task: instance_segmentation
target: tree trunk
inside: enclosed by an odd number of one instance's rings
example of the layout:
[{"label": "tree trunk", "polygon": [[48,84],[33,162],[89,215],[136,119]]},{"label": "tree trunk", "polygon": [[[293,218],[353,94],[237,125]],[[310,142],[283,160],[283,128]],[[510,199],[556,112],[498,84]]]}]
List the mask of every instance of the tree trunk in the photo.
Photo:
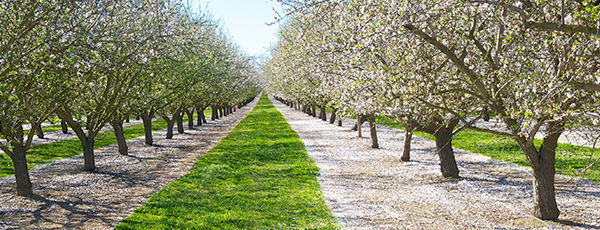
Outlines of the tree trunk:
[{"label": "tree trunk", "polygon": [[379,148],[378,139],[376,129],[376,122],[375,115],[376,114],[372,113],[368,115],[370,131],[370,135],[372,143],[372,148]]},{"label": "tree trunk", "polygon": [[26,156],[25,149],[21,144],[17,144],[13,149],[13,153],[11,157],[13,163],[16,182],[16,188],[18,196],[27,196],[32,194],[32,187],[26,161]]},{"label": "tree trunk", "polygon": [[489,121],[490,119],[488,108],[487,105],[485,108],[484,106],[481,112],[482,114],[483,112],[483,120],[485,121]]},{"label": "tree trunk", "polygon": [[357,129],[358,137],[362,137],[362,120],[361,122],[362,118],[361,120],[362,116],[361,115],[357,115]]},{"label": "tree trunk", "polygon": [[128,123],[130,122],[129,115],[127,115],[125,119],[125,122]]},{"label": "tree trunk", "polygon": [[211,120],[213,121],[215,120],[217,116],[217,112],[216,108],[215,108],[211,106],[212,113],[211,116]]},{"label": "tree trunk", "polygon": [[200,114],[202,118],[202,122],[205,123],[207,123],[206,116],[205,118],[204,111],[206,108],[204,108],[206,107],[202,108],[201,113],[202,114]]},{"label": "tree trunk", "polygon": [[181,112],[176,112],[174,116],[174,120],[176,121],[177,125],[177,130],[179,134],[184,133],[183,120],[183,116]]},{"label": "tree trunk", "polygon": [[338,119],[338,124],[337,125],[341,127],[342,125],[342,119]]},{"label": "tree trunk", "polygon": [[61,120],[61,126],[63,134],[67,134],[68,132],[68,127],[66,122],[62,119]]},{"label": "tree trunk", "polygon": [[94,146],[94,142],[95,142],[94,138],[88,136],[85,140],[81,140],[84,153],[83,152],[84,158],[84,165],[82,170],[87,171],[91,171],[95,170]]},{"label": "tree trunk", "polygon": [[455,158],[452,147],[452,129],[444,128],[440,128],[435,134],[437,151],[440,161],[441,170],[443,177],[459,178],[459,171],[457,167]]},{"label": "tree trunk", "polygon": [[403,162],[407,162],[410,161],[410,153],[412,137],[413,132],[413,128],[407,127],[406,127],[404,140],[403,147],[403,153],[401,159]]},{"label": "tree trunk", "polygon": [[152,122],[152,117],[147,114],[144,113],[142,116],[143,124],[144,126],[145,142],[146,145],[153,145]]},{"label": "tree trunk", "polygon": [[128,147],[124,136],[123,127],[123,123],[121,120],[115,119],[113,120],[112,120],[111,124],[113,128],[116,139],[118,146],[118,150],[121,155],[128,155]]},{"label": "tree trunk", "polygon": [[316,106],[311,106],[311,112],[313,117],[317,117],[316,110]]},{"label": "tree trunk", "polygon": [[555,152],[557,145],[558,139],[564,130],[564,123],[550,123],[548,126],[548,133],[544,138],[538,152],[532,141],[528,141],[525,143],[521,140],[519,144],[531,165],[533,170],[533,194],[534,204],[533,215],[541,219],[548,220],[555,220],[559,217],[560,213],[556,202],[554,182],[555,178]]},{"label": "tree trunk", "polygon": [[329,123],[331,124],[335,124],[334,123],[336,119],[336,114],[337,110],[334,108],[333,107],[332,112],[330,118],[330,119]]},{"label": "tree trunk", "polygon": [[187,109],[186,114],[188,118],[188,127],[189,129],[193,129],[194,124],[193,111],[188,110]]},{"label": "tree trunk", "polygon": [[196,109],[197,117],[197,124],[198,126],[202,126],[203,121],[202,120],[203,111],[202,108],[200,108],[200,107]]},{"label": "tree trunk", "polygon": [[39,138],[44,139],[44,134],[42,129],[42,125],[40,123],[39,126],[38,124],[36,128],[35,126],[35,131],[38,137]]},{"label": "tree trunk", "polygon": [[[556,201],[555,195],[554,176],[555,178],[554,157],[554,153],[550,154],[541,153],[542,157],[539,163],[535,166],[532,165],[534,178],[533,183],[533,194],[534,204],[533,215],[541,219],[548,220],[552,220],[557,219],[560,214]],[[545,158],[544,155],[548,155]]]},{"label": "tree trunk", "polygon": [[325,109],[325,106],[321,106],[320,109],[320,115],[319,115],[322,121],[327,121],[327,117]]},{"label": "tree trunk", "polygon": [[354,126],[350,129],[353,131],[357,131],[358,125],[358,124],[362,125],[366,120],[367,119],[363,116],[357,115],[357,120],[358,118],[359,123],[354,124]]},{"label": "tree trunk", "polygon": [[166,116],[163,116],[163,118],[167,123],[167,130],[166,139],[172,139],[173,137],[173,129],[175,121],[175,119],[170,119]]}]

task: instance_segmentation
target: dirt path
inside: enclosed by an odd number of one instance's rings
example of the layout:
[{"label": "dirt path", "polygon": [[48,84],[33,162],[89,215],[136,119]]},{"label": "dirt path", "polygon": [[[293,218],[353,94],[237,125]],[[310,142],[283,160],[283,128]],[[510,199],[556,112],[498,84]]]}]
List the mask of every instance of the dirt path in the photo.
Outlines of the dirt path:
[{"label": "dirt path", "polygon": [[561,222],[545,222],[532,217],[528,214],[532,206],[531,178],[530,170],[524,167],[492,159],[478,154],[456,151],[456,156],[463,179],[454,181],[446,181],[440,178],[439,160],[435,154],[435,143],[415,136],[413,140],[411,162],[403,163],[399,161],[402,149],[403,131],[386,127],[378,126],[378,133],[381,149],[371,149],[367,123],[363,129],[363,138],[357,138],[355,132],[348,131],[354,121],[345,121],[344,127],[335,126],[291,109],[272,98],[275,105],[304,142],[309,155],[313,158],[320,169],[319,182],[326,202],[343,229],[503,229],[542,228],[556,227],[560,229],[577,228],[600,229],[600,187],[584,182],[575,187],[575,180],[564,176],[557,176],[557,199],[561,212]]},{"label": "dirt path", "polygon": [[230,115],[191,130],[186,130],[184,134],[176,134],[172,140],[165,140],[166,130],[154,132],[156,146],[144,146],[144,136],[128,140],[132,157],[122,156],[117,153],[116,144],[95,150],[97,170],[93,173],[83,172],[79,169],[83,163],[82,155],[57,161],[47,165],[40,166],[30,171],[35,196],[26,198],[14,196],[14,176],[0,179],[0,229],[19,228],[73,229],[110,229],[130,214],[153,194],[170,182],[184,175],[191,169],[196,159],[214,147],[243,118],[249,113],[259,98]]}]

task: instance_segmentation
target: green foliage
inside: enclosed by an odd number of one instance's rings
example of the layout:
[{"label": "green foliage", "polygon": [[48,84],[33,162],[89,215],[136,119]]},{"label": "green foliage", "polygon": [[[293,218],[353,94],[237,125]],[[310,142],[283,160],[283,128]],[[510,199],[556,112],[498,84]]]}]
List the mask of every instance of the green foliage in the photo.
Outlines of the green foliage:
[{"label": "green foliage", "polygon": [[[35,146],[28,150],[27,153],[28,168],[31,170],[40,165],[52,162],[57,160],[82,154],[82,148],[81,143],[77,137],[72,139],[66,140]],[[116,143],[116,140],[112,129],[98,134],[95,139],[95,149]],[[14,174],[14,168],[11,160],[9,156],[5,154],[0,154],[0,177],[6,177]],[[124,127],[124,135],[126,140],[136,137],[144,135],[143,123]],[[154,131],[164,129],[167,127],[166,122],[161,119],[152,122],[152,128]],[[204,111],[206,116],[210,116],[212,112],[208,109]],[[52,131],[52,129],[44,129],[44,131]],[[184,121],[187,121],[187,116],[184,116]],[[57,129],[60,130],[60,124]]]},{"label": "green foliage", "polygon": [[321,193],[318,182],[315,178],[319,170],[308,156],[299,137],[289,126],[264,94],[254,110],[213,149],[199,159],[189,174],[173,182],[154,195],[141,207],[119,225],[116,229],[306,229],[337,229],[335,221],[321,198]]},{"label": "green foliage", "polygon": [[[467,151],[482,154],[500,160],[515,163],[519,165],[530,167],[529,163],[518,145],[513,139],[493,134],[470,130],[464,130],[454,137],[452,143],[454,148],[458,148]],[[570,176],[577,176],[576,170],[586,167],[591,161],[589,156],[593,148],[571,145],[572,144],[559,143],[557,149],[555,168],[558,174]],[[589,180],[596,184],[600,184],[600,165],[596,164],[585,173],[584,178]],[[378,124],[395,128],[402,129],[404,128],[391,119],[383,117],[379,117]],[[434,141],[434,136],[421,132],[415,131],[414,134]],[[536,139],[534,142],[538,148],[541,144],[541,140]],[[593,159],[600,157],[600,153],[596,150]]]}]

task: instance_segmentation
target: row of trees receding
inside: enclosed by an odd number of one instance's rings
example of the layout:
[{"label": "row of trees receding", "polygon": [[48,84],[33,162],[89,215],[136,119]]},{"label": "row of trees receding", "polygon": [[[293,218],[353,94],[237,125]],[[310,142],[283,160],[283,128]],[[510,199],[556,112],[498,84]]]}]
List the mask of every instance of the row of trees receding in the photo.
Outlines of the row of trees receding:
[{"label": "row of trees receding", "polygon": [[[533,169],[533,187],[534,215],[543,219],[557,219],[560,213],[556,203],[554,183],[556,149],[558,138],[569,127],[585,124],[591,126],[598,125],[598,108],[600,104],[600,48],[598,18],[600,8],[594,1],[567,0],[563,1],[445,0],[440,1],[288,0],[282,1],[287,8],[278,44],[273,48],[272,58],[265,63],[263,81],[266,88],[291,106],[315,115],[314,107],[333,107],[334,115],[343,116],[356,115],[358,124],[368,119],[373,124],[377,114],[395,119],[407,129],[402,160],[409,160],[410,138],[414,129],[434,135],[443,176],[458,178],[459,174],[452,147],[452,136],[467,128],[509,137],[517,142]],[[489,119],[490,114],[504,125],[503,129],[477,126],[479,119]],[[375,125],[370,125],[374,149],[378,147]],[[541,133],[543,137],[541,145],[535,145],[534,138]]]},{"label": "row of trees receding", "polygon": [[[53,1],[1,1],[0,6],[0,90],[0,139],[4,139],[0,147],[12,160],[15,171],[17,195],[31,195],[32,189],[27,167],[26,151],[30,148],[36,129],[41,138],[41,123],[50,119],[60,119],[65,133],[67,124],[78,137],[83,147],[84,163],[83,170],[91,171],[96,168],[94,160],[94,141],[96,136],[108,122],[113,127],[121,154],[127,155],[128,150],[123,133],[123,121],[134,115],[143,119],[146,144],[153,145],[152,120],[159,115],[169,124],[167,138],[172,138],[175,121],[179,124],[178,132],[183,132],[182,118],[185,113],[189,118],[189,127],[193,126],[193,113],[198,112],[198,125],[207,122],[202,112],[208,107],[213,108],[213,119],[233,112],[236,106],[246,103],[259,92],[255,77],[257,72],[253,59],[245,55],[224,34],[217,23],[207,16],[194,14],[181,1],[143,0],[111,1],[106,0],[84,1]],[[24,124],[30,124],[31,129],[28,133],[23,130]]]}]

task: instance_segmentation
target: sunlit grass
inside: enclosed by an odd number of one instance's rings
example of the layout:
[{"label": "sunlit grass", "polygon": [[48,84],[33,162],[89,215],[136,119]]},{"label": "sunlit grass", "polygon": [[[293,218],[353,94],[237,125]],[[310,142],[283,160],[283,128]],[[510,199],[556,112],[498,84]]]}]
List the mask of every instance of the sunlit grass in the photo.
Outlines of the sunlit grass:
[{"label": "sunlit grass", "polygon": [[302,142],[264,94],[254,110],[213,149],[198,159],[190,173],[171,183],[152,197],[119,225],[116,229],[336,229],[336,223],[321,197],[320,187],[315,177],[319,170],[308,156]]}]

